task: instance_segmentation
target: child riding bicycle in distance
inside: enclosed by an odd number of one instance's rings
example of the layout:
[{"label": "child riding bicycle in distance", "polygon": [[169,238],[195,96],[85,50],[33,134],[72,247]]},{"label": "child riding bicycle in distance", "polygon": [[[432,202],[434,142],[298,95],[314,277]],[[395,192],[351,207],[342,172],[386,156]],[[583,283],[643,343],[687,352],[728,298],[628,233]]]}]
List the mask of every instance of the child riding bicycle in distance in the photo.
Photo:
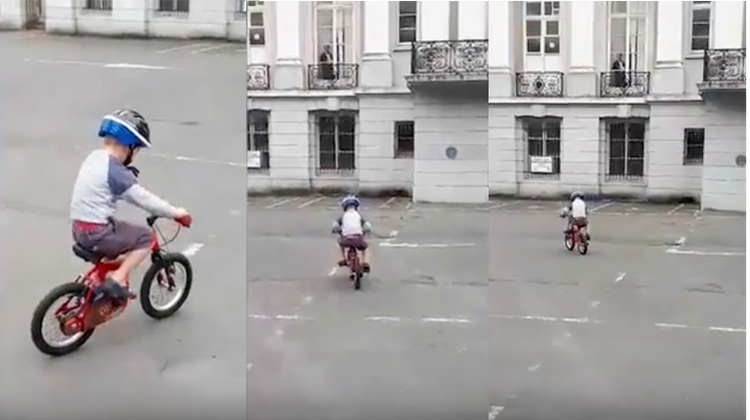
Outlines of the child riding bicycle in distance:
[{"label": "child riding bicycle in distance", "polygon": [[564,207],[561,211],[560,217],[568,219],[568,224],[564,233],[568,234],[574,225],[578,227],[587,240],[591,240],[588,231],[589,224],[587,206],[584,200],[583,201],[584,195],[581,191],[574,191],[570,197],[570,202],[568,206]]},{"label": "child riding bicycle in distance", "polygon": [[347,248],[354,248],[361,252],[361,260],[363,271],[367,273],[371,270],[366,258],[366,252],[368,245],[364,239],[364,235],[371,230],[371,225],[359,214],[360,200],[354,195],[349,195],[342,200],[340,204],[343,210],[343,214],[334,222],[332,231],[340,235],[338,241],[340,252],[342,258],[337,264],[342,267],[347,265],[346,256],[346,252]]},{"label": "child riding bicycle in distance", "polygon": [[132,110],[119,110],[104,117],[99,129],[98,136],[103,139],[101,148],[90,153],[81,166],[74,186],[70,208],[70,217],[72,221],[72,235],[76,244],[106,258],[122,258],[121,266],[105,278],[99,290],[95,290],[95,302],[104,298],[126,299],[134,296],[128,289],[126,281],[129,271],[138,266],[149,254],[153,234],[150,228],[115,219],[118,200],[125,200],[155,215],[171,218],[184,226],[189,226],[193,220],[185,209],[175,207],[138,184],[137,179],[138,170],[130,166],[134,157],[140,149],[151,147],[150,130],[148,124],[142,115]]}]

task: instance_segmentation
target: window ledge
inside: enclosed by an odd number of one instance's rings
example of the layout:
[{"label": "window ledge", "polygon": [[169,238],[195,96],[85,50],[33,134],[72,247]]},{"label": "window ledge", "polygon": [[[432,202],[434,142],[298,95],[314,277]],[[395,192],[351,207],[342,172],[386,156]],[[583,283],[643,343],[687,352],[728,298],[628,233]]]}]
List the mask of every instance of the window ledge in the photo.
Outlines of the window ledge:
[{"label": "window ledge", "polygon": [[412,47],[411,44],[412,43],[399,43],[394,49],[393,51],[396,52],[410,52]]}]

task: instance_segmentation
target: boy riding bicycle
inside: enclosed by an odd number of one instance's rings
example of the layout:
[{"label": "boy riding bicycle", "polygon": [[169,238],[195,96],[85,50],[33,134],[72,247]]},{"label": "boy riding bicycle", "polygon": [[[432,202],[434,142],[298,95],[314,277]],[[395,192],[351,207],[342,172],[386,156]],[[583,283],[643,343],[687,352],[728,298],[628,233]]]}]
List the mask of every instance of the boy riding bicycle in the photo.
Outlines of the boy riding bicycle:
[{"label": "boy riding bicycle", "polygon": [[151,147],[150,129],[143,116],[133,110],[119,110],[103,118],[98,134],[103,140],[101,148],[90,153],[82,164],[74,186],[70,208],[73,240],[80,246],[93,251],[106,258],[122,258],[122,263],[118,269],[107,276],[95,296],[95,300],[106,298],[125,299],[134,296],[128,289],[127,281],[128,273],[142,262],[149,254],[153,233],[148,227],[132,224],[114,218],[119,200],[125,200],[155,215],[171,218],[185,226],[190,226],[192,219],[185,209],[175,207],[138,184],[136,169],[130,166],[134,157],[140,149]]},{"label": "boy riding bicycle", "polygon": [[584,200],[583,201],[584,195],[581,191],[576,191],[571,194],[569,205],[563,208],[559,217],[567,218],[568,224],[564,233],[568,234],[574,226],[578,227],[582,235],[588,240],[590,240],[590,236],[588,232],[588,228],[589,224],[587,206]]},{"label": "boy riding bicycle", "polygon": [[366,252],[368,245],[364,238],[365,233],[369,232],[371,228],[370,224],[361,215],[358,211],[360,204],[359,199],[354,195],[349,195],[340,202],[344,213],[333,223],[333,232],[340,235],[338,242],[342,259],[337,264],[342,267],[347,265],[346,256],[346,250],[353,247],[361,253],[361,260],[363,271],[367,273],[371,270],[366,258]]}]

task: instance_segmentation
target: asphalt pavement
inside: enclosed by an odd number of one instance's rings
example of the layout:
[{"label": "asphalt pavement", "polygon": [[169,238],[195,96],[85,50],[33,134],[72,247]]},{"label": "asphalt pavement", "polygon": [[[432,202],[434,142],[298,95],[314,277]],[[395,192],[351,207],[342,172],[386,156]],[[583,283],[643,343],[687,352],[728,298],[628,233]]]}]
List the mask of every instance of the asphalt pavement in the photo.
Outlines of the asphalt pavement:
[{"label": "asphalt pavement", "polygon": [[564,222],[554,216],[564,203],[502,200],[490,203],[489,315],[490,319],[490,419],[505,420],[672,419],[745,419],[745,215],[705,213],[690,205],[659,206],[635,203],[602,202],[592,203],[591,228],[592,241],[588,256],[565,250],[563,243]]},{"label": "asphalt pavement", "polygon": [[[35,32],[0,32],[0,183],[0,319],[0,418],[38,420],[92,417],[127,418],[165,415],[245,419],[246,364],[245,345],[245,233],[236,227],[244,224],[246,180],[245,157],[245,55],[237,44],[210,44],[218,48],[197,53],[196,42],[120,40],[46,36]],[[191,249],[195,280],[190,300],[174,318],[154,323],[134,304],[119,318],[103,326],[78,353],[53,361],[36,351],[29,337],[30,317],[38,301],[54,286],[74,279],[86,265],[72,256],[68,209],[72,185],[83,158],[99,144],[96,133],[101,116],[122,107],[136,108],[150,120],[154,149],[141,154],[137,160],[143,185],[193,213],[195,223],[172,248],[176,251]],[[127,220],[142,221],[145,214],[129,207],[121,213]]]},{"label": "asphalt pavement", "polygon": [[486,415],[488,350],[487,263],[488,255],[487,212],[469,207],[411,206],[404,199],[365,200],[362,212],[375,228],[369,240],[372,271],[364,280],[362,291],[355,291],[344,270],[334,267],[340,254],[329,226],[337,215],[334,198],[312,197],[250,197],[248,205],[247,286],[248,418],[255,420],[304,419],[308,420],[482,418]]}]

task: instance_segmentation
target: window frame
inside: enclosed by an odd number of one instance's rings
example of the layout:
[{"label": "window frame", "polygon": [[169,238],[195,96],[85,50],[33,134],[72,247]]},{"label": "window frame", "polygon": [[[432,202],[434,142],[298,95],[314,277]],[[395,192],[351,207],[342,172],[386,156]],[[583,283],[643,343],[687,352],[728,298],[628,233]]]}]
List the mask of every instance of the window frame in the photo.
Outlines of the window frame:
[{"label": "window frame", "polygon": [[[190,14],[190,0],[154,0],[157,2],[156,11],[161,14],[165,14],[169,15],[173,14],[177,15]],[[163,2],[169,2],[174,6],[169,9],[161,9]],[[187,5],[187,10],[179,10],[178,5],[183,4]]]},{"label": "window frame", "polygon": [[[251,168],[249,165],[249,158],[247,168],[248,172],[268,172],[270,169],[270,111],[262,109],[248,109],[246,114],[247,134],[247,151],[257,151],[261,152],[261,166],[258,168]],[[259,133],[265,136],[265,147],[259,147],[257,138]],[[265,126],[265,130],[255,130],[259,126]]]},{"label": "window frame", "polygon": [[[411,45],[412,42],[418,41],[419,33],[419,27],[420,1],[409,2],[411,3],[415,3],[415,11],[413,15],[415,17],[415,21],[414,28],[406,28],[402,28],[401,23],[401,18],[410,16],[413,14],[402,14],[400,5],[407,2],[397,1],[397,8],[396,12],[397,18],[397,22],[396,26],[397,30],[397,39],[399,45]],[[401,37],[401,33],[403,29],[407,29],[408,30],[413,29],[414,33],[414,41],[403,41]]]},{"label": "window frame", "polygon": [[[700,49],[698,50],[693,49],[693,40],[696,38],[702,38],[706,39],[706,49],[710,49],[712,44],[713,14],[713,1],[692,1],[688,3],[690,9],[688,39],[688,52],[693,55],[698,55],[702,54],[704,50]],[[694,34],[695,16],[695,10],[708,10],[709,15],[707,24],[708,26],[708,34],[705,36],[700,36],[696,37]]]},{"label": "window frame", "polygon": [[[349,13],[349,19],[351,26],[347,32],[345,24],[346,20],[344,17],[344,35],[350,35],[350,39],[345,41],[343,44],[331,43],[332,47],[340,45],[343,47],[343,60],[339,56],[339,52],[338,48],[333,48],[333,59],[332,63],[335,69],[339,64],[352,64],[357,63],[358,56],[357,51],[357,23],[355,17],[355,13],[356,1],[335,1],[325,2],[315,1],[312,8],[313,30],[313,62],[320,65],[319,58],[321,53],[320,42],[319,10],[332,10],[332,21],[331,28],[334,35],[335,33],[338,12]],[[350,57],[347,57],[347,51],[351,51]],[[335,35],[332,39],[336,40]]]},{"label": "window frame", "polygon": [[[315,169],[317,175],[328,175],[332,174],[343,175],[352,175],[356,173],[357,169],[357,159],[358,121],[356,112],[340,111],[338,112],[315,112],[313,115],[315,159]],[[323,167],[322,156],[320,119],[325,117],[334,119],[334,144],[333,149],[334,159],[334,163],[333,167]],[[351,118],[353,131],[352,134],[352,151],[347,151],[341,149],[341,118]],[[342,167],[340,156],[345,153],[350,152],[352,156],[351,163],[351,167]]]},{"label": "window frame", "polygon": [[[683,165],[692,165],[699,166],[703,164],[705,148],[705,128],[690,127],[684,128],[683,135]],[[691,149],[699,149],[699,156],[693,156],[691,153]],[[700,143],[691,145],[691,136],[695,141],[696,135]]]},{"label": "window frame", "polygon": [[[606,146],[605,177],[607,181],[643,181],[646,176],[646,159],[647,153],[646,146],[646,142],[648,135],[648,124],[645,119],[635,118],[627,119],[613,119],[604,121],[605,137]],[[613,156],[612,152],[613,148],[612,126],[616,124],[622,124],[624,136],[622,140],[624,145],[622,154],[623,164],[623,168],[622,173],[612,173],[612,168]],[[630,145],[634,143],[642,143],[642,153],[640,157],[640,174],[631,174],[629,170],[628,161],[638,161],[638,158],[629,158]],[[643,135],[641,139],[634,139],[630,137],[630,126],[637,125],[642,126]]]},{"label": "window frame", "polygon": [[[553,56],[561,56],[562,25],[561,12],[562,2],[558,1],[541,1],[526,1],[522,2],[523,28],[523,50],[525,55],[530,55],[543,57],[548,55]],[[528,23],[531,21],[540,23],[540,35],[528,37]],[[547,38],[557,38],[557,52],[546,52]],[[528,5],[531,3],[540,3],[540,15],[528,15]],[[557,35],[547,35],[547,22],[557,22]],[[539,39],[539,51],[529,51],[529,39]],[[551,14],[545,14],[545,3],[551,3]],[[554,3],[557,3],[557,9],[555,14]]]},{"label": "window frame", "polygon": [[83,10],[87,12],[102,12],[111,13],[113,9],[113,4],[114,0],[84,0]]},{"label": "window frame", "polygon": [[[256,1],[244,0],[246,5],[245,10],[247,29],[247,41],[250,46],[265,46],[265,38],[267,26],[266,25],[266,19],[267,15],[266,10],[266,1]],[[260,14],[262,18],[262,25],[252,25],[252,14]]]},{"label": "window frame", "polygon": [[[525,173],[527,178],[538,177],[546,178],[547,177],[558,178],[561,174],[562,136],[563,118],[547,116],[545,117],[522,117],[521,119],[525,156]],[[552,157],[552,172],[548,173],[532,172],[531,157]],[[541,138],[532,138],[530,135],[530,127],[533,122],[540,125],[542,135]],[[541,154],[532,154],[531,141],[541,141],[542,149]],[[549,151],[550,143],[557,143],[557,153],[551,155]],[[559,135],[556,137],[550,135],[550,128],[555,126]]]},{"label": "window frame", "polygon": [[[394,122],[394,159],[414,159],[415,139],[415,124],[413,120],[400,120]],[[401,136],[401,128],[408,128],[411,127],[411,137],[409,140],[408,136]],[[411,143],[410,147],[402,148],[402,139],[406,144]]]},{"label": "window frame", "polygon": [[[612,29],[612,23],[614,19],[625,19],[625,37],[626,41],[625,46],[626,51],[622,52],[625,56],[626,72],[644,72],[649,70],[649,49],[650,27],[653,23],[650,11],[650,1],[624,1],[616,2],[612,1],[607,3],[607,68],[611,71],[611,66],[615,59],[612,47],[613,42]],[[631,62],[631,53],[628,52],[632,36],[631,35],[632,19],[637,19],[639,18],[643,19],[642,26],[643,30],[639,35],[642,37],[643,51],[639,52],[636,50],[635,56],[637,60],[634,67]],[[613,11],[615,3],[626,3],[626,11],[623,13]],[[643,5],[643,11],[641,12],[631,10],[638,4]],[[636,49],[639,43],[636,40]]]}]

